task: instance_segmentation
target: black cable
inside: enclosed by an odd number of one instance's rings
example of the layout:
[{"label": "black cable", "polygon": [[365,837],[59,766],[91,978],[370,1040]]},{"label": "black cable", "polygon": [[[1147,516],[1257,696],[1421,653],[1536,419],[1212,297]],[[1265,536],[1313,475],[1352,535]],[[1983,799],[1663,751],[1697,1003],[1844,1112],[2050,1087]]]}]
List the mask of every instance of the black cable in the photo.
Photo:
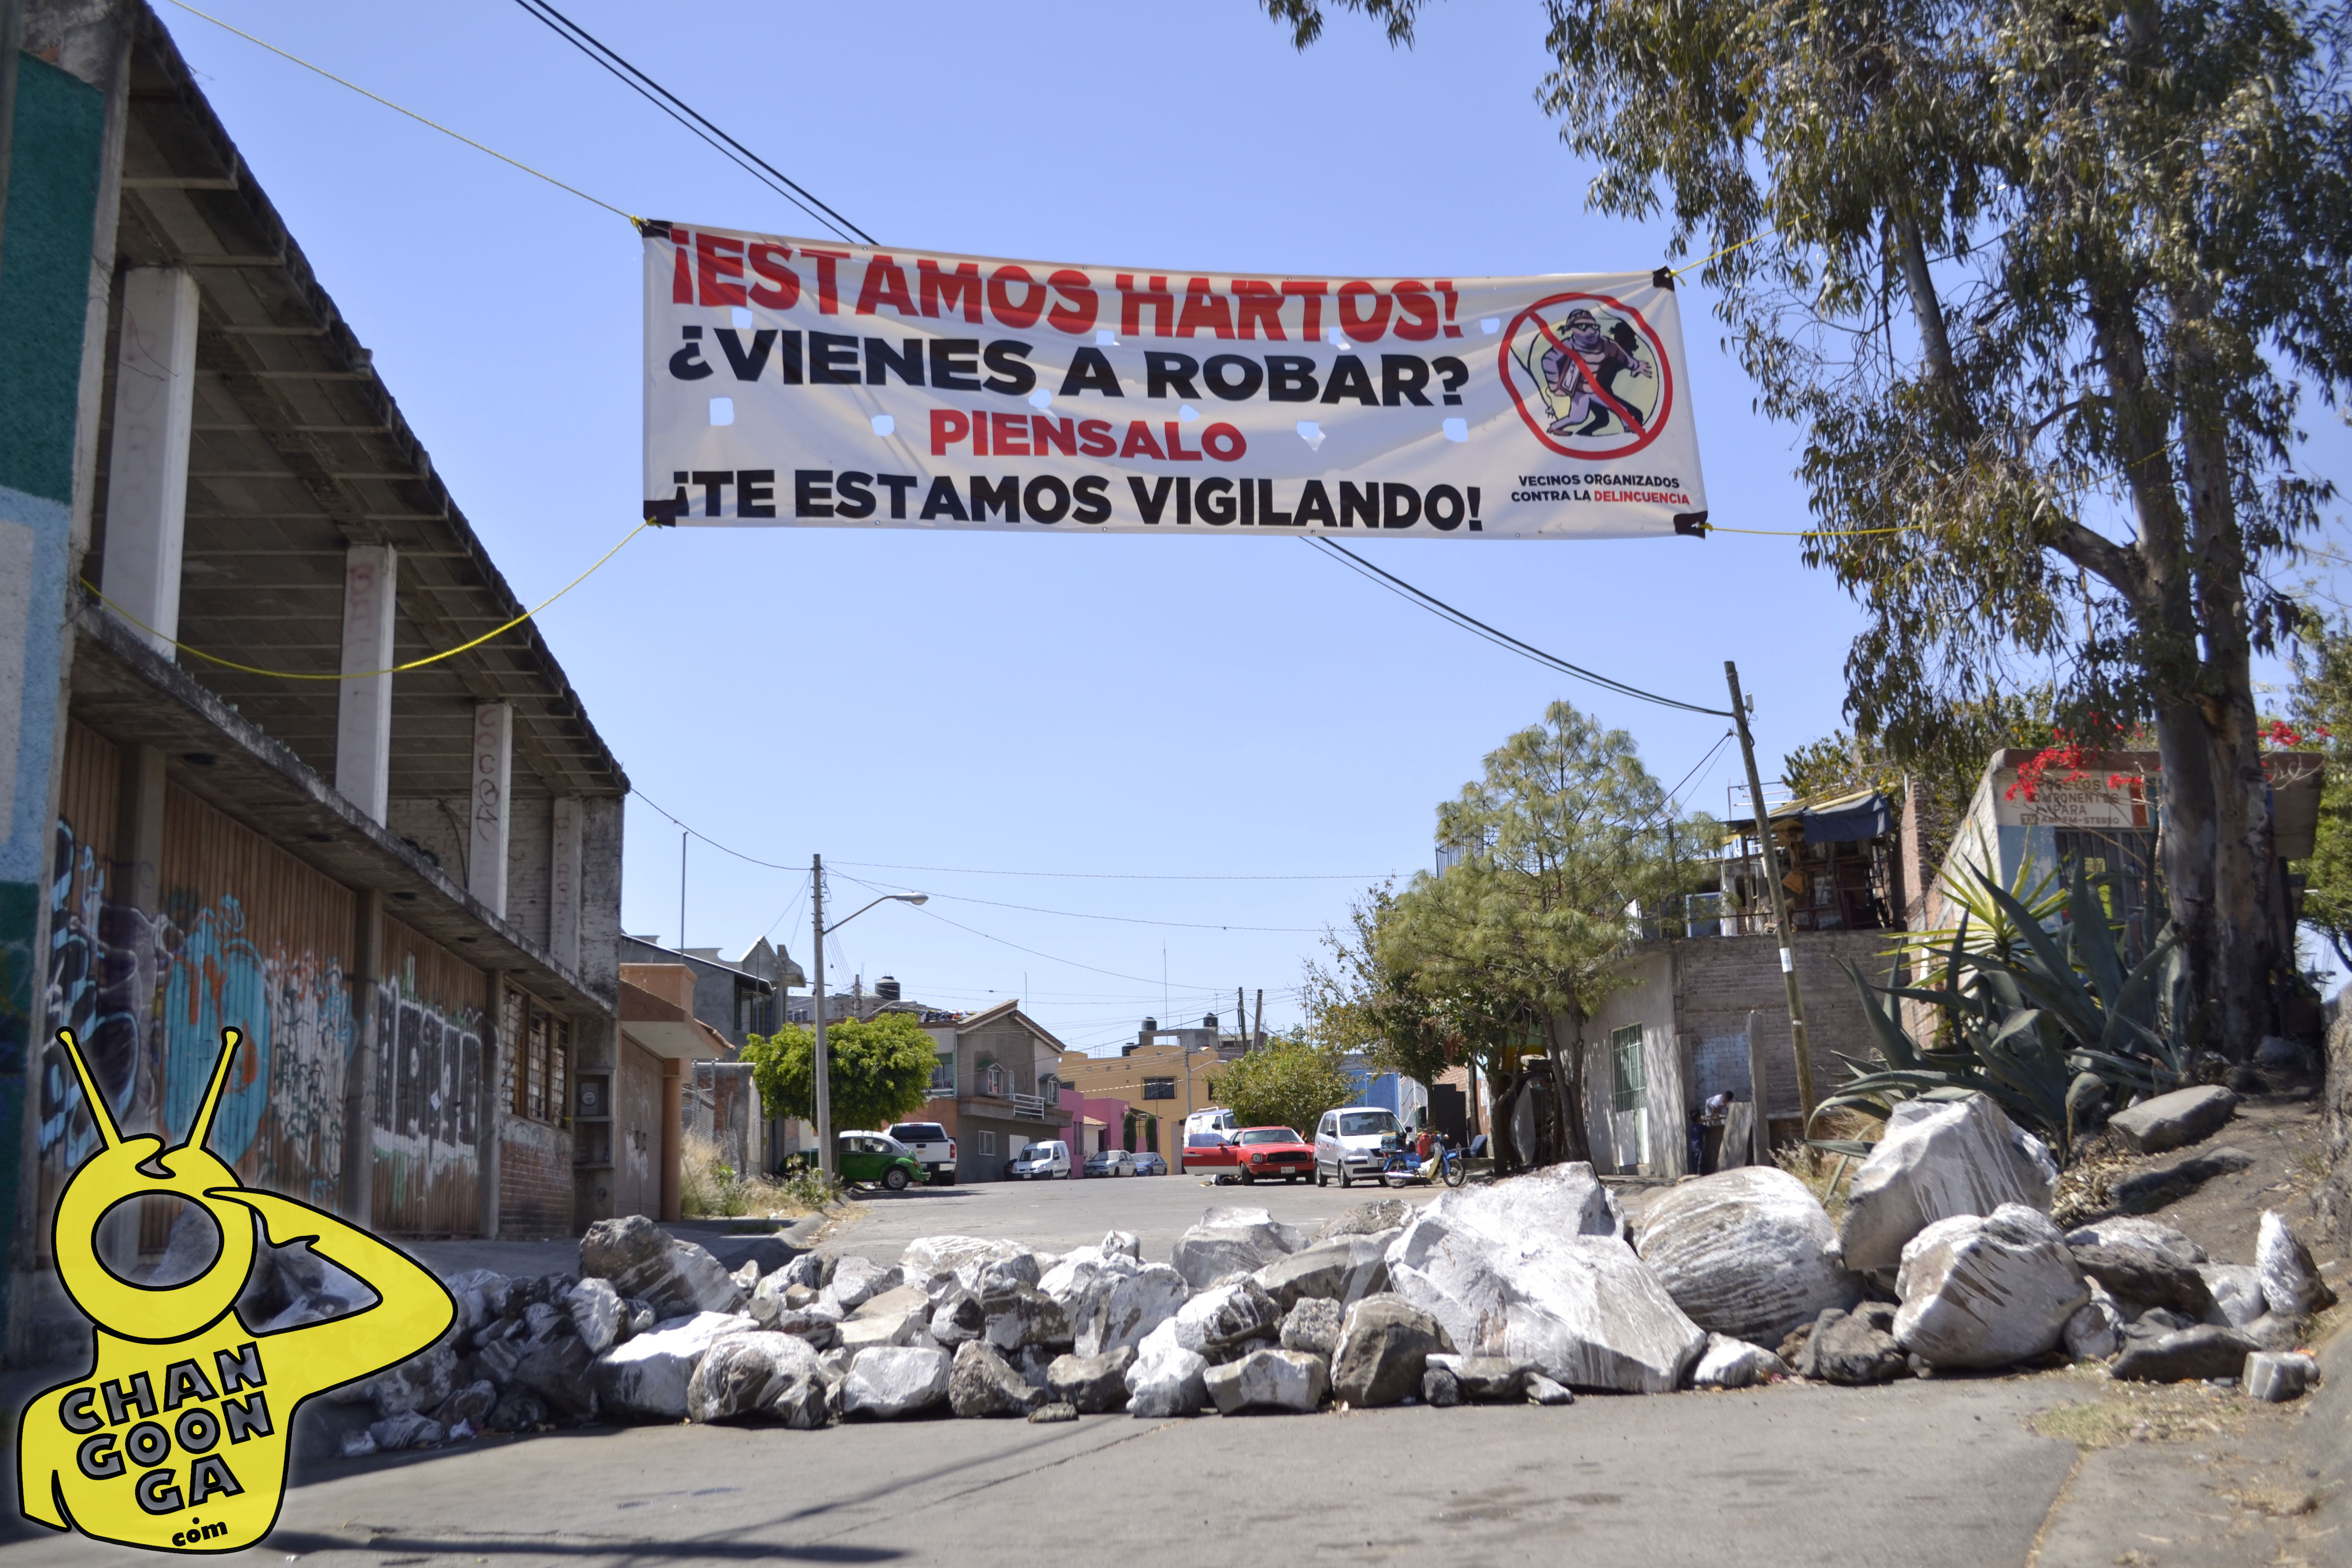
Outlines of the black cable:
[{"label": "black cable", "polygon": [[864,868],[905,869],[942,874],[958,874],[1087,879],[1212,880],[1216,881],[1316,880],[1372,881],[1381,874],[1276,874],[1252,875],[1087,873],[1041,871],[1016,871],[974,868],[943,868],[890,863],[871,863],[837,860],[836,866],[853,866]]},{"label": "black cable", "polygon": [[710,838],[655,803],[640,790],[632,785],[630,793],[690,836],[730,856],[755,866],[785,872],[805,873],[810,868],[768,862],[742,853]]},{"label": "black cable", "polygon": [[530,15],[763,184],[845,239],[854,237],[871,246],[877,243],[869,235],[723,131],[636,67],[544,0],[516,0]]},{"label": "black cable", "polygon": [[[1076,918],[1178,929],[1295,934],[1318,934],[1321,928],[1274,928],[1202,922],[1180,922],[1077,911],[1064,911],[940,892],[929,892],[929,897],[1065,918]],[[839,871],[842,878],[880,893],[888,891],[891,885],[877,885]],[[919,890],[905,885],[898,885],[903,891]]]},{"label": "black cable", "polygon": [[1410,597],[1460,626],[1531,659],[1606,689],[1669,708],[1709,716],[1734,717],[1730,710],[1707,708],[1653,693],[1570,663],[1502,632],[1349,552],[1336,541],[1318,535],[1303,535],[1304,542],[1326,546],[1328,551],[1351,567],[1384,581],[1383,585]]}]

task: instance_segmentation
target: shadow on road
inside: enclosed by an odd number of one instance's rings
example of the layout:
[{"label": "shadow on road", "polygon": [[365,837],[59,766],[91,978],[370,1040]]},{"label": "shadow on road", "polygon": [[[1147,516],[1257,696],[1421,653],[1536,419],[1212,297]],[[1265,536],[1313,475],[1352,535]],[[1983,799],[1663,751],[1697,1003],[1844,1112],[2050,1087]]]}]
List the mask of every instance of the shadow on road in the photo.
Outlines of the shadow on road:
[{"label": "shadow on road", "polygon": [[387,1555],[379,1561],[396,1563],[470,1552],[478,1561],[494,1554],[529,1554],[537,1557],[583,1557],[647,1560],[677,1559],[740,1561],[770,1559],[825,1563],[866,1563],[896,1560],[908,1554],[896,1548],[818,1544],[801,1546],[768,1542],[732,1542],[691,1538],[618,1538],[562,1542],[541,1538],[514,1539],[371,1534],[349,1538],[316,1532],[280,1531],[267,1537],[267,1547],[292,1555],[328,1552],[362,1552]]}]

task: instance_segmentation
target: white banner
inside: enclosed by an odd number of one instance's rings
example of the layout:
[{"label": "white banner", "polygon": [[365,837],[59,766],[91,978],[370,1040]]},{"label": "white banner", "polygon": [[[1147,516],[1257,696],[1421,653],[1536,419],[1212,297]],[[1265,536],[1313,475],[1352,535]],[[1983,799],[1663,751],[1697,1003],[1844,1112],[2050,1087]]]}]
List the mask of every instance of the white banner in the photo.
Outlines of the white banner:
[{"label": "white banner", "polygon": [[675,524],[1278,531],[1488,538],[1600,538],[1698,532],[1707,513],[1673,281],[1664,272],[1470,279],[1260,277],[1072,266],[865,247],[656,223],[646,226],[646,516]]}]

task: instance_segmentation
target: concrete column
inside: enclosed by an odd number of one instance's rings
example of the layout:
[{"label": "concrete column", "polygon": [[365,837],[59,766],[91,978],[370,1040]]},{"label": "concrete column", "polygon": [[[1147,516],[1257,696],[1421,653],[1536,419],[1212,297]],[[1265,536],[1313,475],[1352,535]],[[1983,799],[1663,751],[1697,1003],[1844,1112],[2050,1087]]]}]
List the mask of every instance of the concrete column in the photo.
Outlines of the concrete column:
[{"label": "concrete column", "polygon": [[502,1131],[505,1110],[499,1092],[503,1058],[512,1047],[505,1038],[504,1016],[505,971],[494,969],[486,972],[485,1020],[481,1037],[478,1089],[481,1110],[477,1119],[478,1211],[478,1230],[480,1240],[497,1240],[499,1231]]},{"label": "concrete column", "polygon": [[660,1221],[671,1224],[681,1219],[682,1157],[683,1132],[681,1061],[666,1057],[663,1061],[661,1128],[662,1142],[659,1192]]},{"label": "concrete column", "polygon": [[179,612],[199,296],[193,274],[180,268],[135,268],[124,277],[113,407],[102,586],[109,599],[152,631],[131,628],[165,658],[173,658]]},{"label": "concrete column", "polygon": [[575,796],[558,796],[552,801],[551,814],[552,845],[550,861],[548,941],[550,952],[558,963],[576,971],[580,963],[581,933],[583,832],[584,818],[582,802]]},{"label": "concrete column", "polygon": [[513,710],[509,703],[477,703],[474,714],[467,872],[468,891],[499,917],[505,914],[511,806],[510,798]]},{"label": "concrete column", "polygon": [[373,1223],[373,1129],[376,1118],[375,1092],[376,1065],[382,1048],[379,983],[383,969],[383,896],[372,889],[359,894],[356,973],[352,975],[355,1040],[345,1086],[344,1129],[341,1173],[344,1217],[363,1227]]},{"label": "concrete column", "polygon": [[336,790],[381,824],[388,813],[390,737],[397,573],[396,553],[391,545],[352,545],[347,549],[341,669],[347,676],[360,676],[339,682]]}]

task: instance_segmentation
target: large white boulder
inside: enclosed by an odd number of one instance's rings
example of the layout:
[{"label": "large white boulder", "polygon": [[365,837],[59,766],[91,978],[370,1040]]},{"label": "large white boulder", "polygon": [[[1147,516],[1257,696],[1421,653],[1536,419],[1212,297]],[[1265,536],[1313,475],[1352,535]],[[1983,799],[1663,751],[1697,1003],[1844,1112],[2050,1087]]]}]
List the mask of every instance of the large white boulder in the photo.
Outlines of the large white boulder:
[{"label": "large white boulder", "polygon": [[2061,1343],[2072,1317],[2091,1300],[2090,1289],[2064,1238],[2045,1213],[2019,1204],[2002,1204],[1988,1216],[1958,1215],[1937,1220],[1921,1231],[1904,1249],[1895,1287],[1902,1302],[1892,1331],[1899,1346],[1938,1369],[1995,1369],[2047,1352]]},{"label": "large white boulder", "polygon": [[1187,1300],[1171,1320],[1173,1337],[1180,1346],[1209,1357],[1244,1341],[1278,1336],[1284,1310],[1253,1279],[1244,1279],[1203,1291]]},{"label": "large white boulder", "polygon": [[742,1309],[745,1291],[711,1254],[697,1244],[677,1240],[641,1215],[599,1221],[590,1226],[580,1243],[581,1276],[609,1279],[621,1299],[646,1300],[663,1319],[707,1312],[733,1313]]},{"label": "large white boulder", "polygon": [[1285,1310],[1302,1299],[1325,1299],[1349,1304],[1386,1289],[1385,1253],[1400,1231],[1391,1231],[1370,1235],[1345,1235],[1314,1244],[1257,1269],[1252,1278]]},{"label": "large white boulder", "polygon": [[704,1312],[664,1321],[597,1357],[593,1366],[598,1405],[605,1412],[649,1419],[677,1420],[688,1415],[689,1384],[697,1366],[709,1348],[724,1335],[756,1331],[756,1321],[747,1315]]},{"label": "large white boulder", "polygon": [[1226,1205],[1208,1208],[1202,1220],[1181,1236],[1172,1251],[1172,1264],[1193,1290],[1202,1289],[1234,1274],[1255,1272],[1307,1245],[1306,1230],[1276,1221],[1264,1207]]},{"label": "large white boulder", "polygon": [[2065,1233],[2070,1247],[2120,1247],[2147,1252],[2181,1266],[2196,1268],[2209,1261],[2206,1250],[2184,1233],[2159,1221],[2143,1216],[2122,1215],[2105,1218]]},{"label": "large white boulder", "polygon": [[1483,1187],[1450,1191],[1418,1211],[1387,1255],[1390,1290],[1436,1318],[1465,1353],[1498,1354],[1533,1363],[1563,1385],[1659,1394],[1675,1389],[1706,1346],[1706,1333],[1682,1310],[1650,1268],[1616,1237],[1619,1221],[1589,1166],[1577,1162]]},{"label": "large white boulder", "polygon": [[1764,1346],[1711,1331],[1706,1349],[1693,1372],[1692,1385],[1696,1388],[1730,1389],[1746,1387],[1789,1374],[1789,1369],[1777,1353]]},{"label": "large white boulder", "polygon": [[1082,1356],[1106,1354],[1139,1345],[1150,1333],[1172,1319],[1188,1299],[1185,1279],[1170,1265],[1151,1264],[1112,1279],[1095,1300],[1091,1315],[1076,1322],[1076,1353]]},{"label": "large white boulder", "polygon": [[1654,1195],[1637,1221],[1635,1248],[1688,1317],[1712,1333],[1772,1347],[1830,1308],[1850,1309],[1861,1299],[1862,1286],[1840,1258],[1835,1229],[1819,1201],[1797,1177],[1777,1167],[1748,1165],[1679,1184]]},{"label": "large white boulder", "polygon": [[952,1235],[919,1237],[908,1243],[899,1260],[905,1282],[926,1285],[940,1275],[951,1275],[965,1265],[1010,1258],[1031,1252],[1031,1248],[1011,1241]]},{"label": "large white boulder", "polygon": [[1320,1358],[1303,1352],[1282,1350],[1259,1350],[1232,1363],[1210,1368],[1204,1374],[1204,1386],[1222,1415],[1264,1411],[1311,1413],[1320,1405],[1329,1387],[1328,1372]]},{"label": "large white boulder", "polygon": [[1204,1378],[1209,1366],[1206,1358],[1177,1342],[1173,1320],[1164,1322],[1145,1337],[1125,1375],[1129,1413],[1141,1419],[1195,1415],[1207,1399]]},{"label": "large white boulder", "polygon": [[2049,1212],[2059,1172],[2042,1141],[2014,1126],[1990,1097],[1973,1093],[1959,1101],[1904,1100],[1894,1107],[1885,1134],[1853,1177],[1839,1232],[1844,1265],[1857,1272],[1898,1268],[1906,1244],[1937,1220],[1958,1215],[1987,1215],[2005,1203]]},{"label": "large white boulder", "polygon": [[952,1368],[951,1359],[945,1351],[930,1346],[870,1348],[857,1355],[840,1388],[843,1414],[853,1418],[889,1419],[922,1412],[940,1404],[948,1398]]},{"label": "large white boulder", "polygon": [[697,1363],[688,1384],[686,1415],[691,1421],[705,1423],[767,1413],[772,1401],[794,1382],[820,1377],[818,1354],[804,1341],[792,1335],[770,1331],[729,1333],[712,1342]]},{"label": "large white boulder", "polygon": [[2335,1304],[2336,1294],[2322,1279],[2307,1248],[2295,1236],[2284,1215],[2275,1210],[2265,1210],[2261,1217],[2258,1233],[2256,1266],[2263,1292],[2270,1311],[2288,1320],[2298,1318]]}]

